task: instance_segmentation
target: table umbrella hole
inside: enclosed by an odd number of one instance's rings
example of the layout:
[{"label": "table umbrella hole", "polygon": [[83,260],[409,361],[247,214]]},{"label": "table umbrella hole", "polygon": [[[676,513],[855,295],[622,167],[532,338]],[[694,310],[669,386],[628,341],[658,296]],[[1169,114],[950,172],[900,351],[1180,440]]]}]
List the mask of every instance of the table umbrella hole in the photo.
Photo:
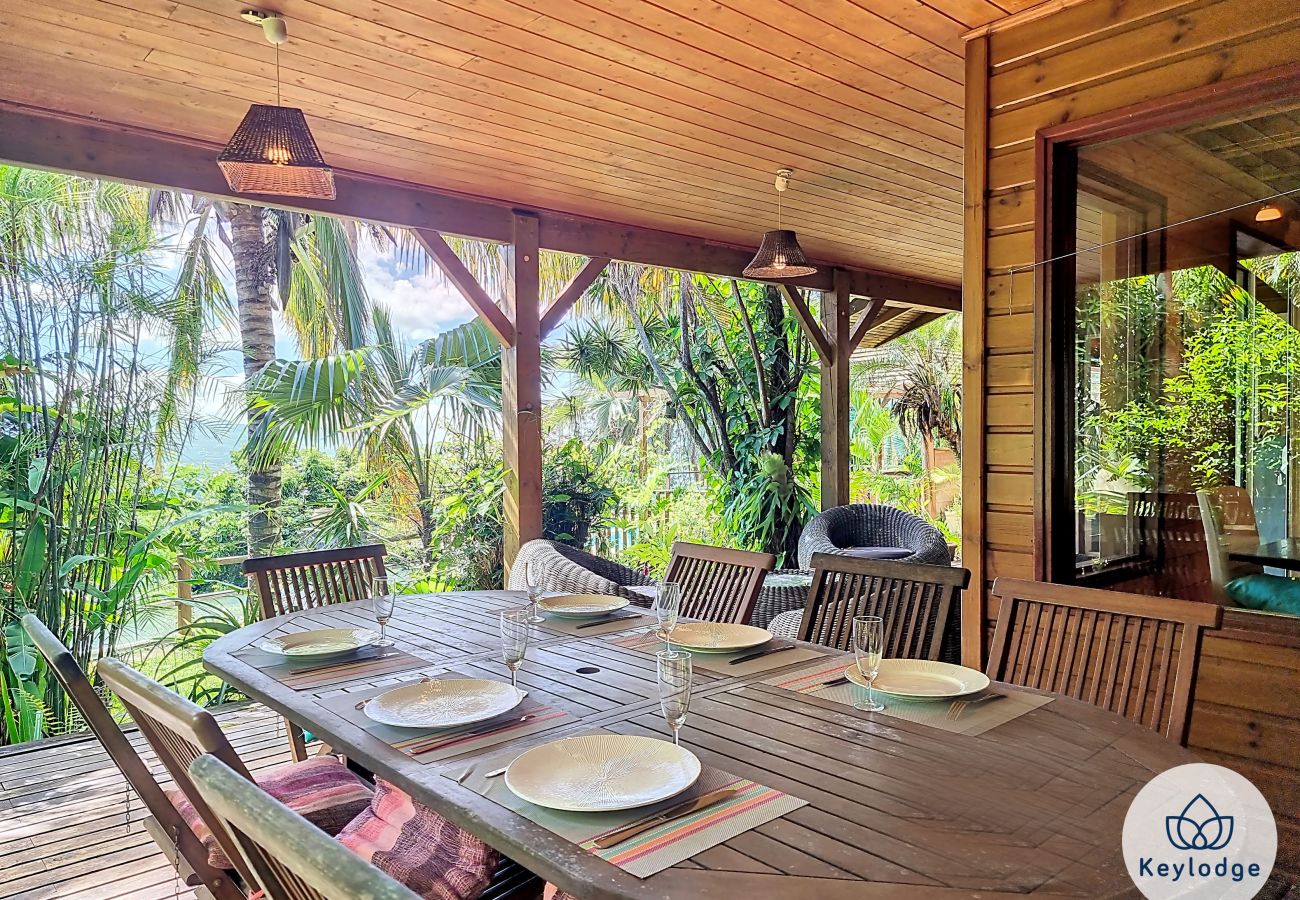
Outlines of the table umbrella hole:
[{"label": "table umbrella hole", "polygon": [[601,669],[594,666],[584,666],[574,670],[579,674],[589,675],[599,673]]}]

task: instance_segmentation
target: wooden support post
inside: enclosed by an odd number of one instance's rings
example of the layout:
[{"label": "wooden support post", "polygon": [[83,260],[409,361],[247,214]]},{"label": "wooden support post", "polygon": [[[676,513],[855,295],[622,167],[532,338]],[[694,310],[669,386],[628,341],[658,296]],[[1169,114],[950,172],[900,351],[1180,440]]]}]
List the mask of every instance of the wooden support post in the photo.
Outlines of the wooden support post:
[{"label": "wooden support post", "polygon": [[504,347],[508,348],[515,342],[514,327],[508,314],[503,312],[479,284],[473,275],[439,233],[423,229],[411,229],[412,233],[441,269],[447,279],[462,295]]},{"label": "wooden support post", "polygon": [[507,575],[521,545],[542,535],[542,464],[540,348],[541,336],[538,256],[539,227],[536,215],[515,212],[513,216],[513,244],[511,256],[511,278],[505,297],[504,312],[513,322],[515,342],[504,350],[502,366],[502,435],[506,471],[504,556]]},{"label": "wooden support post", "polygon": [[610,258],[592,257],[565,287],[547,309],[541,319],[541,335],[543,339],[555,328],[567,313],[595,281],[610,263]]},{"label": "wooden support post", "polygon": [[833,349],[827,338],[826,334],[813,316],[799,288],[785,284],[777,285],[812,344],[823,364],[832,357]]},{"label": "wooden support post", "polygon": [[823,510],[849,503],[849,416],[849,362],[852,352],[850,329],[851,284],[848,272],[837,268],[834,272],[834,290],[823,295],[821,307],[822,328],[831,352],[821,360],[821,501]]}]

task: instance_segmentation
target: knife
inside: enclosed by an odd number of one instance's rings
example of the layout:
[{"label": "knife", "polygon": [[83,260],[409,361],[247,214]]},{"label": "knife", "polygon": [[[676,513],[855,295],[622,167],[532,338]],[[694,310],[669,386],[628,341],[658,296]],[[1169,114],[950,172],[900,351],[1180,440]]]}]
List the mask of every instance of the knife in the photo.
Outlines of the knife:
[{"label": "knife", "polygon": [[622,620],[630,620],[644,618],[639,614],[626,614],[624,615],[614,615],[575,626],[576,629],[583,629]]},{"label": "knife", "polygon": [[675,805],[660,813],[633,823],[627,827],[601,837],[594,841],[594,846],[599,849],[608,849],[667,822],[684,817],[724,801],[741,792],[742,788],[732,786],[718,789]]},{"label": "knife", "polygon": [[781,652],[792,649],[796,649],[795,645],[791,644],[784,644],[779,646],[770,647],[740,656],[730,660],[729,664],[734,665],[754,660],[770,654]]}]

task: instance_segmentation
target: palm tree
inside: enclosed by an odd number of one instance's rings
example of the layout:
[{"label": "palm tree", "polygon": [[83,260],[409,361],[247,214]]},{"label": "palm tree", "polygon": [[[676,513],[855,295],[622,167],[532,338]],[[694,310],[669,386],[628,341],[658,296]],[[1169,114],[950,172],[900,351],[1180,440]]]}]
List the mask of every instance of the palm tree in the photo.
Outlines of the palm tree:
[{"label": "palm tree", "polygon": [[416,497],[424,562],[431,567],[434,557],[432,500],[436,494],[435,472],[439,450],[451,437],[477,438],[487,433],[500,409],[500,346],[484,325],[476,320],[410,348],[394,330],[382,307],[372,309],[374,344],[315,359],[273,361],[248,383],[249,420],[255,423],[249,438],[249,462],[262,469],[276,465],[289,452],[302,446],[351,441],[361,449],[372,471],[386,471],[406,482]]},{"label": "palm tree", "polygon": [[943,438],[960,460],[961,442],[961,379],[962,353],[960,316],[946,316],[892,341],[855,368],[854,374],[859,386],[887,395],[890,408],[904,434],[911,438],[919,437],[931,448],[936,437]]},{"label": "palm tree", "polygon": [[[319,215],[311,216],[258,206],[155,191],[149,204],[156,218],[180,224],[185,257],[210,260],[217,254],[212,242],[219,240],[228,248],[233,264],[245,383],[254,381],[275,359],[275,309],[277,300],[288,324],[305,356],[313,358],[365,346],[370,338],[370,304],[356,255],[358,241],[364,238],[386,243],[393,240],[389,232],[357,222]],[[249,465],[247,491],[249,507],[248,548],[250,555],[270,552],[280,539],[281,466],[278,460],[266,460],[262,465]],[[247,434],[250,441],[260,427],[256,413],[247,408]]]}]

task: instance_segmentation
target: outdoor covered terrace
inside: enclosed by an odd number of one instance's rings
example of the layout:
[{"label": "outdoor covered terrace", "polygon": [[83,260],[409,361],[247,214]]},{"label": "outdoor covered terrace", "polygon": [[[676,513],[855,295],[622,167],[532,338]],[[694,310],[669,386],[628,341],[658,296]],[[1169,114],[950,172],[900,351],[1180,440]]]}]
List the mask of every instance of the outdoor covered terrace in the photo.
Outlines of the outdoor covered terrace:
[{"label": "outdoor covered terrace", "polygon": [[[534,897],[557,890],[582,900],[613,898],[1135,896],[1120,836],[1131,800],[1156,775],[1186,762],[1216,762],[1249,779],[1271,806],[1277,861],[1253,885],[1262,897],[1295,897],[1300,870],[1300,617],[1287,611],[1299,518],[1294,359],[1284,355],[1246,379],[1271,388],[1243,405],[1272,411],[1267,429],[1240,409],[1194,436],[1227,427],[1238,441],[1209,484],[1196,447],[1081,466],[1118,443],[1074,437],[1152,406],[1202,342],[1222,296],[1290,342],[1300,320],[1297,284],[1273,273],[1296,263],[1300,14],[1294,3],[1253,0],[959,0],[719,3],[279,0],[259,10],[284,16],[289,41],[275,47],[226,0],[61,0],[0,13],[0,161],[409,228],[501,343],[507,582],[497,591],[404,595],[385,609],[383,548],[363,547],[247,563],[265,618],[211,645],[205,666],[258,703],[208,717],[115,660],[95,665],[92,690],[37,622],[26,627],[100,737],[0,750],[0,898],[238,896],[259,885],[272,897]],[[542,536],[541,344],[612,259],[775,284],[816,349],[821,372],[821,511],[832,516],[849,502],[849,358],[950,311],[965,315],[961,557],[854,560],[841,540],[798,562],[808,583],[792,617],[761,644],[718,645],[724,629],[749,623],[774,559],[729,548],[676,546],[663,583],[537,541]],[[216,162],[252,102],[300,108],[332,173],[333,198],[238,194]],[[369,716],[378,693],[463,679],[505,693],[507,675],[528,691],[495,718],[406,731]],[[582,754],[542,758],[532,777],[515,759],[572,736],[629,742],[597,791],[566,789],[546,774]],[[348,853],[239,776],[294,759],[299,795],[345,794],[349,804],[307,810],[355,852]],[[396,643],[298,668],[273,655],[305,632],[364,629],[379,619]],[[763,234],[778,227],[774,174],[793,170],[779,215],[812,262],[809,276],[746,275]],[[630,788],[616,777],[661,752],[683,783],[652,786],[656,822],[600,803]],[[534,590],[615,596],[611,619],[520,621]],[[444,235],[509,244],[509,273],[496,296],[470,272]],[[889,692],[889,664],[964,665],[939,701]],[[580,254],[589,262],[557,296],[541,296],[540,251]],[[1170,274],[1187,270],[1230,282],[1197,308]],[[141,730],[119,731],[97,698],[115,696]],[[190,799],[178,813],[153,779]],[[1251,607],[1228,588],[1251,577]]]}]

